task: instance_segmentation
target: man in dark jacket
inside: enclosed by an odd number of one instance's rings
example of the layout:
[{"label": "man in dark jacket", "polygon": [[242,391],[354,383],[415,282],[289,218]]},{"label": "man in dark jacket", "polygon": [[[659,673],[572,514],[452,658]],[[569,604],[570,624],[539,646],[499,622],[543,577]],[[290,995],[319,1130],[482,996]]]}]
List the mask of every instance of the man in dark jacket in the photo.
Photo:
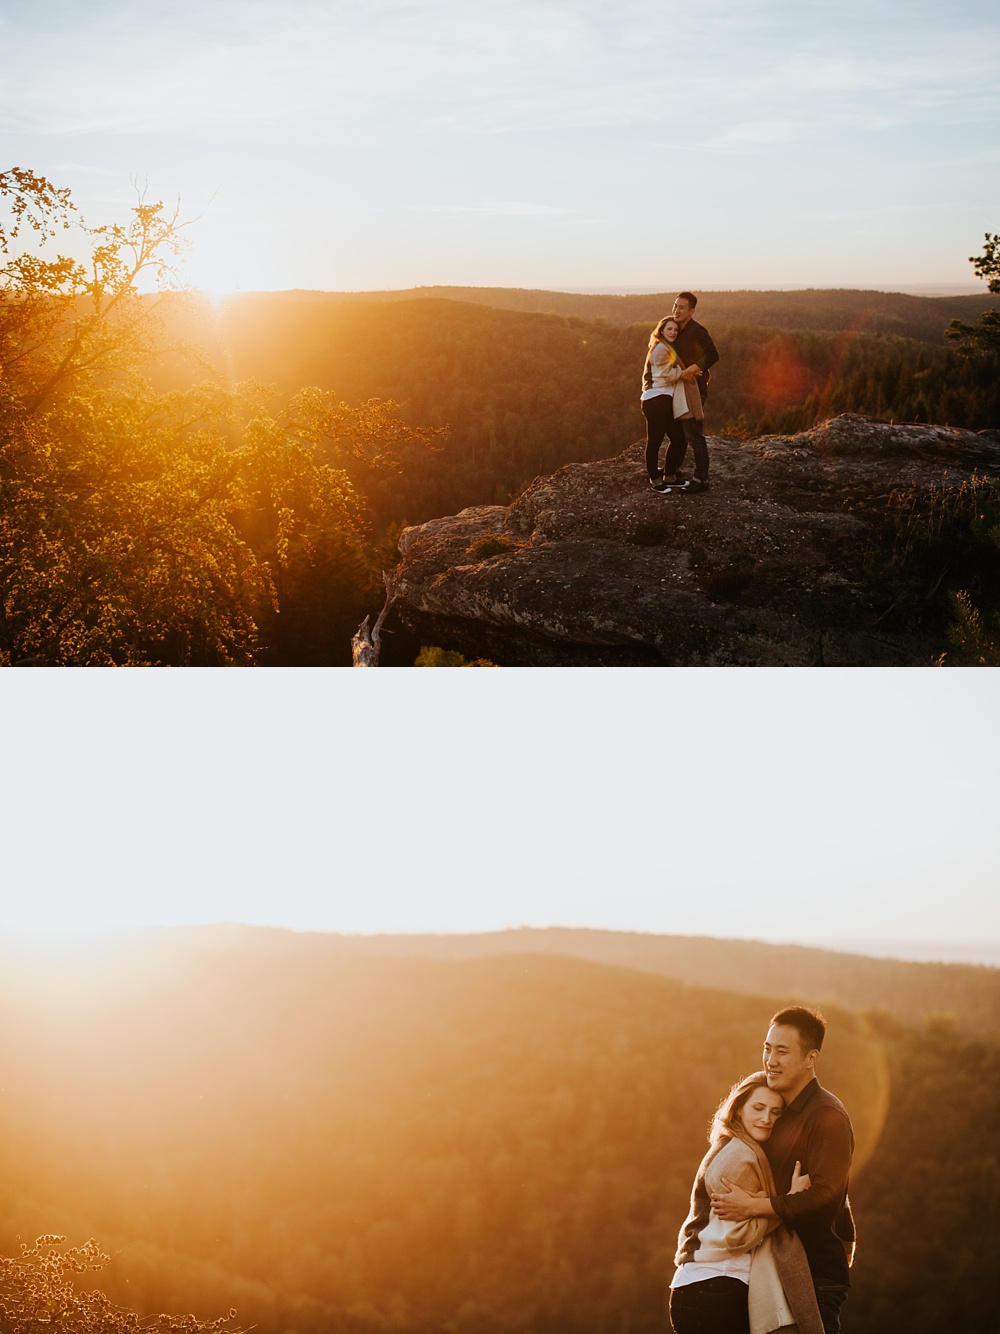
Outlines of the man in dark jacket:
[{"label": "man in dark jacket", "polygon": [[[720,1218],[733,1222],[752,1217],[777,1218],[799,1235],[808,1260],[825,1334],[840,1334],[840,1309],[848,1293],[855,1235],[848,1197],[848,1180],[854,1146],[852,1125],[842,1102],[818,1084],[814,1071],[825,1033],[825,1020],[815,1011],[793,1006],[774,1015],[764,1043],[764,1063],[769,1087],[782,1094],[786,1104],[764,1149],[773,1170],[777,1194],[771,1198],[751,1195],[737,1187],[712,1197],[712,1206]],[[797,1193],[788,1193],[796,1166],[809,1177],[809,1187]]]},{"label": "man in dark jacket", "polygon": [[[689,291],[679,293],[673,304],[672,313],[680,328],[674,347],[686,368],[682,378],[689,382],[697,378],[702,404],[707,398],[709,369],[719,361],[719,354],[708,331],[693,318],[698,298]],[[687,418],[677,424],[683,427],[683,435],[679,431],[672,434],[663,469],[666,480],[677,475],[690,443],[694,455],[694,478],[676,485],[671,485],[668,489],[693,492],[707,489],[709,476],[709,456],[703,420]]]}]

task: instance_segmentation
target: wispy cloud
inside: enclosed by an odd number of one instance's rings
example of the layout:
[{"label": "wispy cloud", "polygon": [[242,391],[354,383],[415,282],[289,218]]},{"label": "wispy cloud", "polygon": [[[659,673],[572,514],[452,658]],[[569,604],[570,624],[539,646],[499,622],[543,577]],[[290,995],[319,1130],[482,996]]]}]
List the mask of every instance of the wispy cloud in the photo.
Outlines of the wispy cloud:
[{"label": "wispy cloud", "polygon": [[412,205],[411,209],[418,212],[446,214],[458,216],[500,217],[524,217],[529,218],[563,216],[576,212],[572,209],[542,204],[513,201],[503,201],[472,204],[438,204]]},{"label": "wispy cloud", "polygon": [[[739,139],[742,127],[797,120],[806,97],[814,126],[851,103],[860,114],[908,116],[942,112],[981,119],[996,113],[997,25],[972,10],[931,25],[905,19],[912,5],[886,0],[876,21],[856,4],[796,7],[781,0],[706,0],[693,14],[676,0],[625,0],[617,6],[585,0],[483,0],[474,6],[455,0],[352,0],[322,4],[301,0],[205,0],[166,7],[101,0],[86,7],[56,1],[34,8],[11,5],[0,29],[0,52],[6,68],[0,115],[9,129],[46,134],[251,133],[260,126],[371,129],[370,121],[399,115],[398,133],[420,126],[436,132],[490,135],[543,127],[580,128],[653,123],[686,133],[697,125],[700,140]],[[873,39],[871,24],[877,21],[887,40]]]},{"label": "wispy cloud", "polygon": [[[866,194],[875,208],[898,203],[931,173],[942,200],[978,198],[974,231],[984,230],[1000,205],[993,172],[1000,107],[1000,18],[994,0],[966,0],[944,18],[933,0],[698,0],[464,0],[103,0],[0,0],[0,122],[10,159],[49,169],[60,162],[84,206],[105,197],[116,174],[125,197],[129,171],[149,172],[151,188],[201,202],[218,190],[221,203],[204,230],[245,215],[297,229],[296,262],[354,264],[334,257],[372,252],[381,273],[395,262],[419,280],[456,272],[457,237],[477,256],[530,252],[534,281],[611,275],[640,281],[662,242],[665,203],[676,191],[668,165],[680,161],[698,192],[699,207],[672,213],[669,242],[689,272],[713,273],[724,257],[734,273],[768,249],[799,273],[840,244],[836,228],[805,248],[797,231],[807,208],[818,216],[836,198],[829,183]],[[378,285],[345,266],[346,278],[297,277],[298,285]],[[508,221],[509,249],[485,245],[490,220]],[[970,246],[954,221],[946,245],[963,259]],[[877,267],[900,250],[887,222]],[[911,271],[921,269],[929,241],[913,237]]]},{"label": "wispy cloud", "polygon": [[764,144],[787,143],[804,137],[805,127],[801,121],[776,120],[763,120],[735,124],[730,126],[714,139],[708,141],[708,146],[717,147],[740,147],[750,144]]}]

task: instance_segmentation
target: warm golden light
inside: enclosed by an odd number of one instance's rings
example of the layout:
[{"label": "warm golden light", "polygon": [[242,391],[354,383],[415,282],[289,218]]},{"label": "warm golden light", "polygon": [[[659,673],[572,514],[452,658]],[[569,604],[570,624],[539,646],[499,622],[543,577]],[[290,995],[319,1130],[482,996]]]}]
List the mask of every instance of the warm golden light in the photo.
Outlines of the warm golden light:
[{"label": "warm golden light", "polygon": [[[0,1110],[3,1114],[6,1217],[31,1237],[53,1222],[74,1241],[98,1232],[118,1258],[100,1279],[116,1299],[142,1309],[239,1310],[241,1322],[270,1331],[302,1327],[303,1312],[316,1314],[316,1331],[348,1319],[366,1334],[448,1324],[474,1329],[469,1309],[543,1304],[580,1329],[599,1311],[603,1329],[625,1310],[634,1324],[653,1328],[711,1111],[730,1084],[758,1066],[764,1026],[776,1000],[716,989],[750,983],[764,947],[748,942],[700,942],[676,955],[714,986],[551,954],[439,959],[359,957],[334,938],[219,930],[125,946],[96,973],[49,964],[33,973],[0,971]],[[862,1234],[882,1237],[876,1272],[883,1300],[902,1297],[907,1239],[894,1240],[895,1197],[912,1178],[920,1190],[944,1190],[966,1159],[948,1127],[955,1113],[985,1118],[996,1090],[976,1063],[982,1048],[939,1023],[919,1042],[899,1019],[871,1021],[831,1002],[820,1076],[849,1108],[859,1139],[851,1190]],[[936,1000],[933,969],[841,956],[827,983],[846,990],[877,985],[903,1015]],[[772,949],[767,965],[776,984],[798,965],[795,952]],[[990,1024],[990,992],[984,1010],[967,1013],[969,1022]],[[948,1095],[929,1118],[926,1103],[936,1089]],[[650,936],[624,942],[641,954]],[[922,1223],[933,1239],[948,1224]],[[891,1185],[900,1160],[911,1172]]]}]

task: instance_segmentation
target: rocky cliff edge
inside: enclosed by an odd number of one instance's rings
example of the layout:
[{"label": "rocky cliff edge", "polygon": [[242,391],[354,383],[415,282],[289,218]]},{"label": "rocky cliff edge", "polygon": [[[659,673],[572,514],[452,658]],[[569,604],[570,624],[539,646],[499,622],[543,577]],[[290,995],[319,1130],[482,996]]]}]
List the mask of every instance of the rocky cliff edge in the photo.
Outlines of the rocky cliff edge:
[{"label": "rocky cliff edge", "polygon": [[396,612],[423,640],[508,665],[930,665],[947,649],[949,559],[936,577],[933,542],[951,510],[1000,467],[1000,433],[892,423],[848,413],[796,435],[739,440],[711,436],[712,487],[700,495],[657,495],[647,486],[641,442],[608,460],[570,465],[533,482],[511,506],[478,506],[407,529],[401,534]]}]

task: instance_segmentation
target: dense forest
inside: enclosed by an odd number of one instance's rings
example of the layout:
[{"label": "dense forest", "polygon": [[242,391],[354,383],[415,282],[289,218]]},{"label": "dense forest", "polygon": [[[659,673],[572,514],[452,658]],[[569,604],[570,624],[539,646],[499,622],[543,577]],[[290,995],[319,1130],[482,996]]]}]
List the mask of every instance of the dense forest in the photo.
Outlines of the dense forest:
[{"label": "dense forest", "polygon": [[[6,967],[2,984],[2,1250],[44,1231],[99,1238],[116,1259],[100,1280],[112,1296],[138,1309],[192,1309],[205,1316],[233,1306],[264,1331],[536,1331],[660,1330],[674,1242],[713,1106],[732,1081],[757,1065],[764,1024],[787,992],[748,998],[630,969],[542,955],[456,961],[332,958],[316,951],[273,955],[154,941],[77,972]],[[997,1165],[982,1145],[1000,1110],[1000,1052],[994,1042],[966,1039],[946,1017],[920,1025],[882,1010],[867,1017],[829,1004],[830,1032],[820,1074],[851,1109],[858,1137],[853,1189],[861,1240],[845,1331],[876,1334],[904,1322],[914,1332],[993,1330]]]},{"label": "dense forest", "polygon": [[[378,523],[419,522],[477,503],[506,503],[525,483],[564,464],[615,454],[644,433],[637,395],[650,325],[615,326],[571,317],[505,310],[431,298],[357,303],[269,294],[228,299],[215,306],[175,313],[175,334],[206,350],[219,374],[272,382],[282,394],[312,383],[357,404],[373,397],[394,401],[409,425],[445,429],[439,452],[418,451],[393,475],[377,478],[366,492]],[[1000,388],[993,363],[965,358],[955,350],[916,339],[851,330],[790,330],[763,324],[725,323],[712,318],[715,296],[706,296],[696,312],[714,334],[721,358],[708,391],[709,433],[740,436],[793,432],[839,412],[854,411],[889,418],[975,428],[1000,426]],[[175,383],[192,372],[178,359],[160,368],[164,383]]]}]

